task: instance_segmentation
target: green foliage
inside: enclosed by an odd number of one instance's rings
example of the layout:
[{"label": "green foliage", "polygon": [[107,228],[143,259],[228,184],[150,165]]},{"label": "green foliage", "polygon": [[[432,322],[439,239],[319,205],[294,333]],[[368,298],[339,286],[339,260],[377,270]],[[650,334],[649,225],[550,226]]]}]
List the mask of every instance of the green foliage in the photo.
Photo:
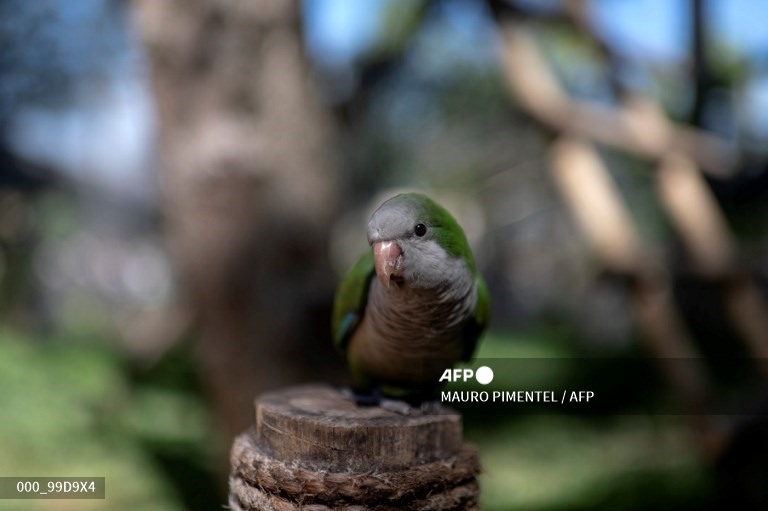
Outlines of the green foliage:
[{"label": "green foliage", "polygon": [[[0,421],[0,473],[8,475],[49,476],[106,476],[106,500],[77,500],[77,510],[119,509],[166,510],[185,509],[157,457],[157,451],[173,449],[184,453],[188,463],[201,465],[210,474],[210,430],[207,410],[194,394],[169,387],[163,388],[149,384],[133,385],[120,358],[102,344],[76,344],[55,339],[42,342],[3,329],[0,334],[0,402],[4,420]],[[10,506],[2,509],[34,510],[50,508],[50,501],[41,500],[3,501]]]},{"label": "green foliage", "polygon": [[689,509],[695,504],[705,502],[708,497],[709,476],[696,457],[690,442],[686,425],[670,418],[652,419],[636,416],[618,417],[602,423],[570,417],[552,416],[528,416],[489,425],[469,424],[467,437],[479,446],[484,469],[481,479],[483,510],[606,510]]},{"label": "green foliage", "polygon": [[387,3],[383,8],[381,25],[382,25],[374,54],[378,55],[395,53],[403,50],[409,39],[418,28],[424,14],[428,2],[421,0],[411,1],[397,1]]},{"label": "green foliage", "polygon": [[[466,438],[478,446],[483,464],[480,483],[483,509],[492,511],[511,510],[561,511],[572,510],[670,510],[693,509],[710,499],[712,488],[711,476],[698,456],[684,418],[669,416],[613,415],[588,418],[558,414],[540,415],[528,413],[519,415],[511,414],[502,416],[465,415]],[[531,370],[513,374],[497,371],[493,384],[506,389],[546,389],[568,380],[572,364],[578,364],[578,354],[565,332],[552,327],[525,332],[503,333],[492,331],[480,345],[478,357],[486,359],[499,358],[552,359],[552,364],[531,364]],[[476,384],[465,386],[451,384],[457,389],[484,390]],[[601,377],[619,378],[623,375],[612,374]],[[514,366],[525,370],[525,364]]]},{"label": "green foliage", "polygon": [[551,64],[563,87],[566,91],[578,97],[600,100],[607,100],[610,96],[610,91],[607,84],[608,71],[597,48],[575,29],[564,25],[542,25],[539,34],[538,41]]}]

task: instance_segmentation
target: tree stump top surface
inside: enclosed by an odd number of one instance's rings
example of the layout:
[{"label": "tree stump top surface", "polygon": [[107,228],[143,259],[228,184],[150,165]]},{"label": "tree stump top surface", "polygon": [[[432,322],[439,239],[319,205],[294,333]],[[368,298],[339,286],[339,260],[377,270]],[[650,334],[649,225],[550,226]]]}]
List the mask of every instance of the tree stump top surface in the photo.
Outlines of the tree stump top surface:
[{"label": "tree stump top surface", "polygon": [[306,385],[264,394],[256,400],[256,426],[236,438],[232,447],[229,504],[234,511],[330,511],[334,510],[379,511],[477,511],[479,490],[477,476],[480,469],[477,450],[461,442],[461,417],[455,411],[435,405],[429,414],[414,408],[396,411],[375,407],[360,407],[338,390],[325,385]]},{"label": "tree stump top surface", "polygon": [[256,400],[256,417],[255,440],[276,458],[310,468],[328,470],[384,470],[421,464],[454,456],[462,447],[462,427],[460,414],[447,408],[439,408],[426,414],[417,409],[407,415],[377,407],[359,406],[338,390],[326,385],[305,385],[264,394]]}]

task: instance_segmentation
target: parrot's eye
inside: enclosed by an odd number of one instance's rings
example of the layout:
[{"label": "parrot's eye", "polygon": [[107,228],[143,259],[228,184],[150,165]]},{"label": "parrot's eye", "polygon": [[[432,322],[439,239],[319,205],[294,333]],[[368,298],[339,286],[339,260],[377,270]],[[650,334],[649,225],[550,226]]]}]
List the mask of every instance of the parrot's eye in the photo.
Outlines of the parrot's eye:
[{"label": "parrot's eye", "polygon": [[419,223],[414,226],[414,232],[416,236],[421,237],[425,235],[427,231],[427,228],[425,224]]}]

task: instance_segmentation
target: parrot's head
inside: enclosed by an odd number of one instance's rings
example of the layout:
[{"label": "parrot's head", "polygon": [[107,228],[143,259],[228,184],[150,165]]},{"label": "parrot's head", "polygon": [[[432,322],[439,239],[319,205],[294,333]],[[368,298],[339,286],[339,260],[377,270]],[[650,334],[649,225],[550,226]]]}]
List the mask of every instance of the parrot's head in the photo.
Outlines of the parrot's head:
[{"label": "parrot's head", "polygon": [[474,271],[474,261],[464,231],[448,211],[425,195],[412,193],[398,195],[387,200],[374,212],[367,226],[367,239],[372,248],[376,274],[380,282],[387,288],[393,286],[427,287],[437,285],[455,277],[454,273]]}]

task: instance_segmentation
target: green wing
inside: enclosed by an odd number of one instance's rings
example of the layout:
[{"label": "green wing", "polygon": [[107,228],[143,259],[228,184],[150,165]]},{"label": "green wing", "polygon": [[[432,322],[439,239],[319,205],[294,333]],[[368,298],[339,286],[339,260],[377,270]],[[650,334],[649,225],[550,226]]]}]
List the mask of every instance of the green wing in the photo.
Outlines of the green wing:
[{"label": "green wing", "polygon": [[344,352],[348,341],[363,316],[366,304],[371,281],[375,273],[372,252],[368,250],[347,273],[340,284],[335,297],[333,310],[332,329],[334,344],[337,350]]},{"label": "green wing", "polygon": [[490,319],[490,300],[487,286],[483,278],[478,274],[475,280],[477,299],[473,319],[467,323],[464,333],[464,351],[462,359],[466,361],[470,360],[476,348],[478,340],[487,326]]}]

